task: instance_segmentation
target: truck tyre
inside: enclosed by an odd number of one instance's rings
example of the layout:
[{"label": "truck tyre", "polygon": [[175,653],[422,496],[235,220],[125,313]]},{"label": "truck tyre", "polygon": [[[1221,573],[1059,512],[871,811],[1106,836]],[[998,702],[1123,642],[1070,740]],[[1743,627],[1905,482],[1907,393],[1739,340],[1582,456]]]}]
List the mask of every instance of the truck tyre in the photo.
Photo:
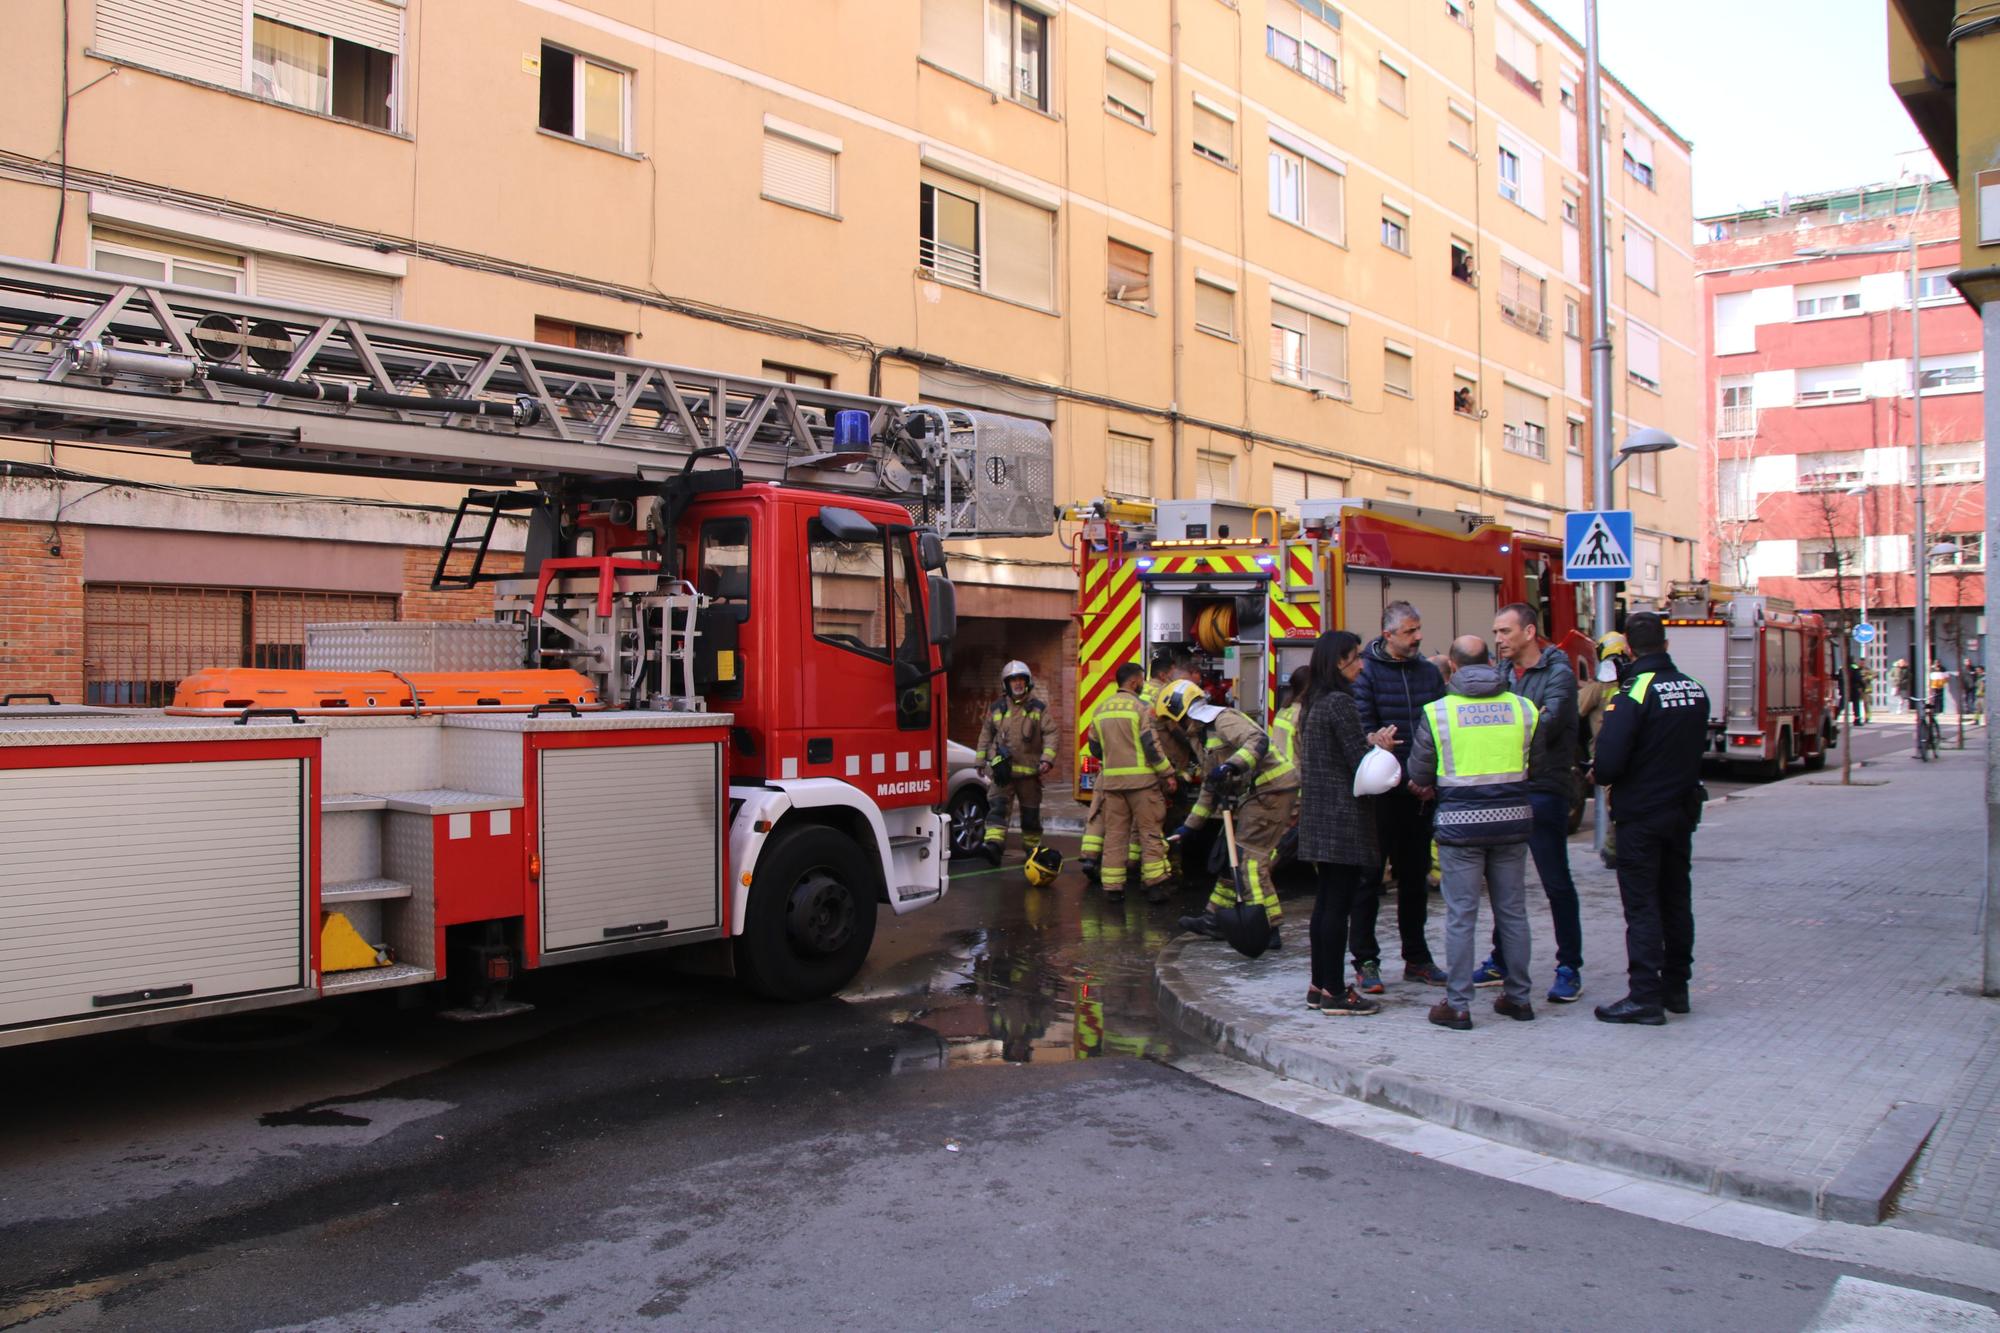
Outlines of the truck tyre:
[{"label": "truck tyre", "polygon": [[1750,768],[1751,775],[1759,781],[1773,781],[1783,777],[1789,768],[1792,757],[1791,735],[1789,730],[1781,730],[1775,752],[1772,758],[1760,762]]},{"label": "truck tyre", "polygon": [[796,1001],[822,997],[840,989],[857,974],[869,951],[875,930],[878,873],[848,836],[825,826],[805,825],[780,834],[760,855],[750,889],[743,934],[734,942],[738,973],[753,991],[769,998]]},{"label": "truck tyre", "polygon": [[1828,754],[1833,745],[1833,739],[1823,730],[1813,751],[1804,757],[1803,766],[1808,772],[1823,770],[1828,760]]}]

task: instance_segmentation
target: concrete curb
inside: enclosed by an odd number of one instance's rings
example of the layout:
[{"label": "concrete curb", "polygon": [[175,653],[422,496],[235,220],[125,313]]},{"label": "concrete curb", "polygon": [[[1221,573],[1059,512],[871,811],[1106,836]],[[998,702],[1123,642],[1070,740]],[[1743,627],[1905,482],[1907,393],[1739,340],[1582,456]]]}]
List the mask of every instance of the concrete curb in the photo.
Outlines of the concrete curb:
[{"label": "concrete curb", "polygon": [[1666,1144],[1496,1098],[1466,1095],[1428,1078],[1354,1060],[1273,1037],[1264,1024],[1229,1020],[1207,1010],[1179,966],[1181,954],[1197,937],[1186,934],[1167,944],[1156,960],[1153,979],[1157,1003],[1170,1028],[1213,1050],[1323,1090],[1514,1146],[1786,1212],[1840,1221],[1878,1223],[1940,1113],[1937,1107],[1899,1106],[1835,1181],[1771,1171],[1753,1163]]}]

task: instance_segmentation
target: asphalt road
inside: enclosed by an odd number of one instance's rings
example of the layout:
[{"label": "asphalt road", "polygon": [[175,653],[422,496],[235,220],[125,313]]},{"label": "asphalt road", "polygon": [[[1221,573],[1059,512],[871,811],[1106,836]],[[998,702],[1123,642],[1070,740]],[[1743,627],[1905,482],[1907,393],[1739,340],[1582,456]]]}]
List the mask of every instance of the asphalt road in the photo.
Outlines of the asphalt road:
[{"label": "asphalt road", "polygon": [[1050,893],[984,868],[966,869],[943,904],[885,925],[866,973],[844,998],[799,1007],[753,1003],[724,981],[676,977],[647,959],[549,971],[521,987],[536,1012],[507,1022],[454,1026],[378,994],[237,1021],[0,1052],[0,1327],[54,1329],[826,1327],[1806,1328],[1842,1267],[1580,1204],[1405,1155],[1217,1090],[1151,1060],[1170,1051],[1147,992],[1150,959],[1181,907],[1108,909],[1069,875]]}]

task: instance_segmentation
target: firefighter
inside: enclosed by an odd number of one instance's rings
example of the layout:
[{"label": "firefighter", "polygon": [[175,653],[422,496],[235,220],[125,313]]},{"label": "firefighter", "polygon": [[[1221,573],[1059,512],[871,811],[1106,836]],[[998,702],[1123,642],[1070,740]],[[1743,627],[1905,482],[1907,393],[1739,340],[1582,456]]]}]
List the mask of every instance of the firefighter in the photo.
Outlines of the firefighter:
[{"label": "firefighter", "polygon": [[[1587,787],[1594,731],[1602,722],[1604,704],[1616,690],[1628,672],[1632,658],[1625,635],[1614,630],[1600,636],[1596,645],[1598,663],[1593,679],[1579,684],[1579,762],[1584,771]],[[1605,844],[1598,855],[1606,868],[1615,869],[1615,824],[1607,829]],[[1601,793],[1592,799],[1603,799]]]},{"label": "firefighter", "polygon": [[977,744],[977,761],[991,771],[995,783],[981,851],[993,866],[1001,865],[1012,809],[1018,802],[1024,852],[1031,856],[1042,843],[1041,813],[1042,777],[1054,767],[1055,740],[1044,703],[1034,694],[1032,673],[1025,663],[1014,659],[1002,668],[1003,695],[990,707]]},{"label": "firefighter", "polygon": [[[1177,728],[1159,726],[1155,708],[1160,694],[1174,679],[1189,678],[1189,660],[1185,650],[1162,648],[1153,653],[1151,674],[1138,691],[1143,724],[1170,765],[1171,777],[1162,783],[1167,812],[1162,824],[1179,822],[1187,804],[1186,789],[1199,778],[1194,754]],[[1098,882],[1104,842],[1104,814],[1101,802],[1094,793],[1080,848],[1079,867],[1090,882]],[[1141,846],[1136,839],[1128,846],[1128,865],[1141,862]]]},{"label": "firefighter", "polygon": [[[1140,851],[1141,873],[1149,903],[1166,901],[1171,871],[1162,834],[1166,807],[1162,785],[1173,781],[1171,770],[1143,716],[1140,695],[1146,672],[1137,663],[1127,663],[1117,668],[1117,692],[1098,706],[1089,728],[1089,749],[1100,761],[1097,804],[1103,815],[1103,837],[1112,849],[1121,849],[1136,841]],[[1129,871],[1125,857],[1116,855],[1101,867],[1101,882],[1108,902],[1122,902]]]},{"label": "firefighter", "polygon": [[[1171,837],[1177,842],[1204,825],[1224,802],[1236,802],[1235,838],[1245,888],[1252,902],[1262,906],[1271,925],[1271,949],[1282,947],[1279,929],[1281,911],[1272,878],[1277,843],[1291,824],[1298,796],[1298,770],[1292,761],[1255,722],[1236,709],[1209,703],[1193,681],[1177,681],[1160,697],[1158,715],[1183,728],[1200,747],[1211,766],[1193,810]],[[1235,888],[1226,870],[1215,882],[1207,909],[1200,915],[1180,918],[1180,928],[1212,938],[1223,938],[1214,918],[1215,910],[1236,904]]]}]

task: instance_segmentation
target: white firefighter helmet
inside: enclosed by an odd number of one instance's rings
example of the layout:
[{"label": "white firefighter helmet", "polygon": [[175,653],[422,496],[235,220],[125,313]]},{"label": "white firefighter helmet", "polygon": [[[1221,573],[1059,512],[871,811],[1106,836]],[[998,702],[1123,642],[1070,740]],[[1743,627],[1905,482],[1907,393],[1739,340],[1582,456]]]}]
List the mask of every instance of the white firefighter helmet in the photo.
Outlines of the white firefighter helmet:
[{"label": "white firefighter helmet", "polygon": [[1032,690],[1033,682],[1032,672],[1025,662],[1018,660],[1011,660],[1004,666],[1001,673],[1004,690],[1015,677],[1024,678],[1028,683],[1028,687]]}]

